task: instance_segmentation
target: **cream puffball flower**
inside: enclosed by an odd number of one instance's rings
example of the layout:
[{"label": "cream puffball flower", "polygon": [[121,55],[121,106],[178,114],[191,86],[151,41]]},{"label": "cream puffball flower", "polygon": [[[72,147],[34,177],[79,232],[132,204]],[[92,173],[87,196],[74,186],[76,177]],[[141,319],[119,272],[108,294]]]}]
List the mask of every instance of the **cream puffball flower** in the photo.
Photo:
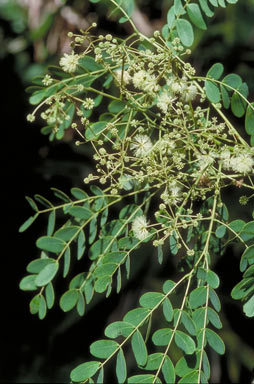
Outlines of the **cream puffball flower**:
[{"label": "cream puffball flower", "polygon": [[77,67],[80,56],[78,54],[74,54],[74,52],[70,53],[72,54],[66,54],[66,52],[62,58],[61,58],[59,63],[63,70],[66,72],[72,73],[76,71],[76,67]]},{"label": "cream puffball flower", "polygon": [[147,229],[148,224],[146,219],[144,215],[140,216],[139,216],[134,219],[132,225],[132,230],[134,234],[134,235],[137,239],[143,241],[147,236],[148,238],[149,233]]},{"label": "cream puffball flower", "polygon": [[153,146],[153,145],[148,135],[136,135],[133,139],[133,141],[130,146],[130,149],[133,150],[135,156],[138,157],[143,157],[147,156],[149,152],[150,152]]},{"label": "cream puffball flower", "polygon": [[244,154],[239,154],[238,156],[231,158],[230,164],[231,168],[233,171],[241,173],[246,174],[253,172],[254,168],[254,160],[253,158],[250,154],[246,153],[242,153]]}]

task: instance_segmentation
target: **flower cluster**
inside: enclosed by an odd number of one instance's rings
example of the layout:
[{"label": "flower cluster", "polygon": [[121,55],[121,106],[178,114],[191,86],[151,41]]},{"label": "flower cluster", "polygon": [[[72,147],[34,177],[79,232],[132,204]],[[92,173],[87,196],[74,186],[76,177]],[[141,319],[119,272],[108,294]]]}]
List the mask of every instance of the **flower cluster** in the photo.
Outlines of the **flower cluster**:
[{"label": "flower cluster", "polygon": [[[204,89],[195,78],[195,71],[191,65],[180,60],[177,53],[185,54],[184,49],[180,44],[179,39],[175,39],[170,47],[161,40],[160,35],[147,41],[147,49],[138,50],[138,45],[142,40],[140,36],[129,45],[124,41],[114,38],[109,34],[105,36],[91,37],[85,32],[84,36],[73,35],[73,46],[81,46],[86,39],[85,52],[79,55],[73,51],[60,59],[60,67],[69,74],[59,86],[56,93],[42,102],[46,109],[40,115],[55,132],[61,127],[72,127],[82,140],[76,141],[77,146],[90,140],[95,151],[93,157],[96,163],[96,172],[85,178],[85,183],[97,181],[109,189],[112,195],[120,193],[140,194],[148,191],[156,193],[159,201],[159,206],[155,212],[155,219],[162,225],[160,238],[155,241],[160,245],[171,234],[175,227],[169,224],[176,212],[184,210],[192,212],[195,200],[204,200],[213,193],[220,194],[220,189],[229,184],[237,185],[240,177],[248,177],[253,174],[254,162],[254,151],[238,137],[225,120],[210,116],[208,106],[202,103],[206,98]],[[137,216],[132,223],[132,231],[135,237],[142,241],[149,236],[148,225],[145,216]],[[58,81],[47,74],[42,81],[43,86],[56,86]],[[73,75],[78,68],[81,59],[83,60],[77,78]],[[82,74],[82,67],[88,62],[88,70]],[[28,116],[29,122],[34,120],[34,112]],[[250,198],[241,198],[241,203],[246,204]],[[181,224],[183,228],[189,226],[183,219]],[[98,79],[99,88],[94,87]],[[188,255],[192,255],[192,250],[188,250]]]}]

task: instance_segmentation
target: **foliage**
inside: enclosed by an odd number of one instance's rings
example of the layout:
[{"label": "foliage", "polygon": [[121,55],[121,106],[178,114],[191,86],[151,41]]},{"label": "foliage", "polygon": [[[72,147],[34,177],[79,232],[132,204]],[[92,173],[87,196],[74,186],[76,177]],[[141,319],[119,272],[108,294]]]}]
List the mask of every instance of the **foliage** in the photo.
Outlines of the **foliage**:
[{"label": "foliage", "polygon": [[[33,122],[39,110],[46,125],[41,132],[52,140],[61,140],[68,129],[73,129],[79,137],[76,145],[92,146],[96,170],[83,180],[91,188],[72,188],[69,195],[55,188],[51,190],[60,203],[56,206],[40,194],[27,199],[34,213],[20,228],[20,232],[26,231],[41,214],[48,214],[47,232],[35,242],[42,255],[28,264],[27,274],[20,282],[20,289],[36,293],[30,302],[30,311],[43,319],[55,303],[54,280],[61,275],[70,280],[67,290],[62,293],[59,303],[61,309],[66,312],[76,309],[80,317],[85,314],[86,307],[97,294],[110,295],[114,288],[119,294],[125,281],[132,277],[131,263],[135,263],[135,251],[146,245],[158,249],[158,264],[163,264],[163,259],[179,257],[179,276],[177,281],[166,279],[160,291],[145,292],[139,299],[139,306],[127,312],[122,319],[113,322],[104,329],[105,337],[90,344],[91,361],[80,364],[70,372],[72,382],[103,382],[104,372],[114,359],[117,383],[142,383],[207,383],[211,374],[207,351],[209,347],[221,356],[225,353],[225,345],[220,333],[222,323],[219,316],[221,304],[216,291],[220,284],[220,278],[212,269],[213,259],[220,257],[229,243],[239,243],[244,250],[239,267],[244,277],[232,290],[233,299],[242,300],[244,313],[249,317],[254,316],[254,221],[245,222],[241,217],[232,221],[223,197],[223,191],[232,186],[241,189],[240,205],[250,205],[254,195],[253,173],[254,165],[254,105],[248,101],[248,86],[237,73],[225,74],[222,63],[214,63],[205,77],[196,75],[195,69],[183,58],[189,54],[195,36],[193,26],[203,30],[207,28],[207,18],[213,17],[215,8],[237,3],[236,0],[204,0],[199,2],[175,0],[167,15],[167,24],[150,39],[139,32],[131,19],[134,1],[122,7],[120,1],[110,0],[115,9],[122,13],[119,23],[130,23],[134,31],[126,40],[106,34],[97,36],[92,33],[95,23],[79,34],[70,33],[72,53],[63,55],[58,67],[51,66],[46,76],[36,78],[33,86],[27,90],[31,92],[30,103],[36,107],[27,119]],[[245,135],[250,137],[250,145],[229,120],[224,111],[229,109],[236,118],[245,117]],[[70,277],[74,255],[78,261],[85,257],[89,260],[89,269]],[[125,355],[127,348],[131,348],[136,364],[136,374],[128,373]],[[113,220],[110,213],[113,206],[118,207],[122,201],[123,206]],[[159,326],[153,320],[157,312],[163,320]]]}]

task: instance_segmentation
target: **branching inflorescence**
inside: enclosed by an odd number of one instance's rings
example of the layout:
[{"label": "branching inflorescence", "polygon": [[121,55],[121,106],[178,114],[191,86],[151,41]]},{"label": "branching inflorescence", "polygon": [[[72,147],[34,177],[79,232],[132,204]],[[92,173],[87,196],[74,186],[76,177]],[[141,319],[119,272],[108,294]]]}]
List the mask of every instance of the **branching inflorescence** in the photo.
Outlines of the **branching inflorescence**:
[{"label": "branching inflorescence", "polygon": [[[59,263],[63,263],[63,276],[68,276],[73,243],[77,243],[77,258],[81,259],[88,244],[89,271],[81,273],[72,279],[68,290],[61,296],[60,307],[66,312],[75,307],[80,315],[84,315],[85,307],[92,299],[95,292],[110,294],[114,280],[118,293],[121,288],[121,276],[125,267],[128,279],[131,275],[130,262],[133,251],[148,242],[158,249],[158,261],[162,264],[163,250],[169,243],[168,257],[173,257],[181,250],[181,273],[178,282],[166,281],[161,292],[146,292],[140,299],[140,307],[128,312],[123,319],[109,325],[105,330],[106,339],[91,344],[91,354],[100,360],[85,363],[72,370],[71,379],[75,381],[103,382],[103,373],[108,361],[116,357],[116,376],[119,383],[144,383],[174,383],[177,376],[180,383],[207,383],[210,375],[209,363],[205,350],[207,343],[219,354],[224,354],[224,342],[214,330],[222,327],[219,317],[220,302],[215,290],[219,285],[219,277],[210,269],[212,258],[222,253],[223,246],[234,240],[242,243],[244,250],[240,267],[245,276],[232,293],[234,298],[245,300],[245,314],[253,317],[253,266],[254,262],[253,221],[235,220],[229,223],[229,214],[222,197],[222,190],[230,186],[244,190],[239,203],[251,205],[254,195],[254,147],[248,144],[241,134],[229,121],[223,110],[231,107],[233,114],[239,117],[245,115],[245,127],[253,146],[254,106],[247,101],[248,87],[237,74],[230,74],[221,79],[224,69],[221,63],[214,64],[205,77],[197,76],[194,68],[183,58],[191,53],[182,28],[188,29],[191,24],[181,16],[186,14],[175,3],[168,13],[169,33],[154,32],[154,37],[148,38],[137,31],[126,10],[122,11],[133,27],[135,32],[125,40],[109,35],[92,35],[94,25],[79,34],[69,34],[73,51],[60,59],[60,68],[54,68],[40,80],[41,85],[30,98],[31,104],[38,104],[33,112],[27,116],[32,122],[38,112],[47,125],[41,132],[49,134],[50,140],[63,138],[66,129],[72,128],[78,137],[77,145],[91,145],[94,151],[95,171],[84,179],[84,184],[90,184],[90,195],[78,188],[71,189],[72,198],[54,188],[54,194],[63,201],[58,207],[39,195],[27,199],[36,213],[21,226],[20,231],[25,231],[41,213],[50,213],[47,235],[38,239],[37,246],[42,252],[41,257],[31,262],[26,269],[30,273],[20,283],[21,289],[39,291],[30,303],[31,312],[43,319],[55,301],[52,282],[59,270]],[[165,327],[154,331],[151,337],[155,350],[149,353],[144,339],[149,338],[153,312],[162,309]],[[123,350],[130,341],[136,362],[142,373],[128,378]],[[108,218],[109,208],[127,197],[135,200],[123,207],[115,221]],[[169,299],[182,284],[182,304],[174,309]],[[57,210],[62,210],[67,217],[66,223],[55,231],[55,218]],[[201,25],[201,11],[186,1],[188,15],[195,13]],[[177,362],[170,354],[177,346],[182,352],[182,356]],[[194,355],[195,365],[188,365],[188,355]],[[39,202],[44,208],[40,210],[35,202]],[[111,1],[119,9],[118,2]]]}]

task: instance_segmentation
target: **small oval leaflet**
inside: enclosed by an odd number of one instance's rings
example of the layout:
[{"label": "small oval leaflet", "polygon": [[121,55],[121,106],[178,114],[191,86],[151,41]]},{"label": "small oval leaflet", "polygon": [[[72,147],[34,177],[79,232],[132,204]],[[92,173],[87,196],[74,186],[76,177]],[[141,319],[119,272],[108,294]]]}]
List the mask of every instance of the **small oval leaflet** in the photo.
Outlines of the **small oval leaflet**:
[{"label": "small oval leaflet", "polygon": [[100,358],[106,358],[108,357],[117,350],[119,346],[117,342],[112,340],[100,340],[96,341],[90,345],[90,353],[94,356]]},{"label": "small oval leaflet", "polygon": [[178,19],[176,22],[176,27],[178,35],[183,45],[189,47],[193,44],[194,38],[194,34],[192,26],[187,20],[183,19]]},{"label": "small oval leaflet", "polygon": [[65,243],[63,240],[56,238],[48,236],[42,236],[44,237],[40,237],[36,242],[37,247],[45,251],[48,251],[53,253],[57,253],[61,252],[64,248],[65,247]]},{"label": "small oval leaflet", "polygon": [[59,263],[56,261],[53,262],[45,266],[40,272],[37,276],[35,280],[35,284],[39,287],[41,287],[48,284],[48,283],[52,281],[56,274],[59,268]]},{"label": "small oval leaflet", "polygon": [[143,366],[146,364],[147,360],[147,356],[148,356],[147,352],[146,345],[140,332],[137,330],[133,335],[131,339],[131,342],[132,348],[137,364]]},{"label": "small oval leaflet", "polygon": [[224,343],[220,337],[220,336],[210,329],[206,329],[206,338],[210,346],[219,354],[223,355],[225,352],[225,347]]},{"label": "small oval leaflet", "polygon": [[61,309],[65,312],[67,312],[74,308],[76,305],[79,298],[79,294],[78,290],[74,289],[70,289],[63,294],[60,300],[60,305]]},{"label": "small oval leaflet", "polygon": [[109,337],[110,338],[115,338],[119,336],[121,336],[128,337],[133,330],[135,329],[134,325],[131,324],[123,321],[118,321],[112,323],[107,326],[104,332],[105,336]]},{"label": "small oval leaflet", "polygon": [[30,291],[37,290],[38,287],[37,286],[35,283],[35,279],[37,275],[36,274],[32,274],[32,275],[25,276],[20,282],[19,287],[21,290],[26,291]]},{"label": "small oval leaflet", "polygon": [[205,304],[206,300],[207,292],[207,288],[205,287],[198,287],[191,292],[189,300],[190,305],[192,309],[194,309]]},{"label": "small oval leaflet", "polygon": [[91,361],[89,362],[83,363],[79,365],[71,371],[70,377],[73,382],[81,382],[94,376],[100,367],[101,363],[97,361]]},{"label": "small oval leaflet", "polygon": [[127,375],[127,370],[125,358],[123,352],[121,348],[120,349],[117,355],[116,366],[116,375],[119,383],[124,383],[126,379]]},{"label": "small oval leaflet", "polygon": [[33,273],[37,274],[47,265],[55,262],[55,260],[51,258],[39,258],[30,262],[27,267],[27,271],[30,273],[35,274]]},{"label": "small oval leaflet", "polygon": [[141,306],[147,308],[151,309],[158,305],[164,298],[165,297],[162,293],[158,292],[147,292],[141,296],[139,302]]},{"label": "small oval leaflet", "polygon": [[191,354],[195,352],[196,346],[194,340],[188,335],[181,331],[177,330],[176,329],[175,336],[175,342],[178,347],[183,350],[186,354]]},{"label": "small oval leaflet", "polygon": [[186,7],[188,15],[190,19],[193,23],[196,26],[200,29],[202,30],[206,30],[207,28],[206,24],[202,15],[200,8],[198,4],[187,4],[187,7]]},{"label": "small oval leaflet", "polygon": [[169,328],[163,328],[154,332],[152,339],[153,343],[157,346],[164,346],[168,345],[169,342],[171,338],[172,334],[172,330]]}]

